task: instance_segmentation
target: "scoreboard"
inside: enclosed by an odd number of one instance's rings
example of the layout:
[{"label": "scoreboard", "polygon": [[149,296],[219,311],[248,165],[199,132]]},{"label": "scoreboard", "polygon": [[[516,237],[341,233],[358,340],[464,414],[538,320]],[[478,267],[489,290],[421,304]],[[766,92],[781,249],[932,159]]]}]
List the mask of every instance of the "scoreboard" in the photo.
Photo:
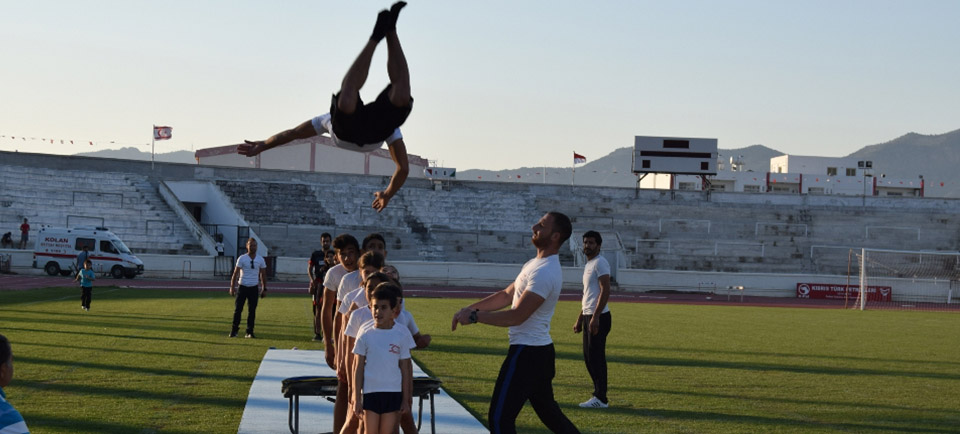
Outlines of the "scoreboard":
[{"label": "scoreboard", "polygon": [[635,136],[635,142],[633,158],[633,173],[640,173],[684,174],[691,175],[716,175],[717,171],[718,147],[718,139]]}]

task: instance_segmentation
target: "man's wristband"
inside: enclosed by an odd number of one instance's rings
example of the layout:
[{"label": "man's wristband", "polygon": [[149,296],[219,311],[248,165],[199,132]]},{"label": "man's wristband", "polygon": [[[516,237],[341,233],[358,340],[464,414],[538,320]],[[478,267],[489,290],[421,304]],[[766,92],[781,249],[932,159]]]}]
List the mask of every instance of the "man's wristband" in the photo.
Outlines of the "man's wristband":
[{"label": "man's wristband", "polygon": [[479,309],[474,309],[470,314],[468,319],[469,323],[473,324],[478,322],[478,315]]}]

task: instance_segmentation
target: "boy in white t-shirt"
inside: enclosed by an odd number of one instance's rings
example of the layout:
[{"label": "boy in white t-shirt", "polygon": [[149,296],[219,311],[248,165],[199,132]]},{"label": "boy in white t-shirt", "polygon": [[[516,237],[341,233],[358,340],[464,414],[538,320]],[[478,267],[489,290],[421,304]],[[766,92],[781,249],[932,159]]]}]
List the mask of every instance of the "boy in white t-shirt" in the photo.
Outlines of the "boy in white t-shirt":
[{"label": "boy in white t-shirt", "polygon": [[[339,289],[343,294],[336,314],[339,319],[335,322],[338,326],[337,333],[337,342],[343,342],[344,334],[349,318],[349,314],[355,307],[354,298],[358,294],[364,307],[368,304],[364,289],[364,283],[371,274],[376,273],[383,264],[384,260],[383,256],[375,252],[367,252],[362,254],[358,262],[358,271],[344,275]],[[343,351],[337,351],[338,376],[344,382],[353,372],[345,362],[350,356],[353,347],[351,343],[342,346]],[[339,369],[343,366],[347,369]],[[362,305],[358,303],[356,307]]]},{"label": "boy in white t-shirt", "polygon": [[[363,308],[351,310],[344,315],[344,327],[343,336],[339,337],[343,345],[344,351],[347,355],[342,361],[343,371],[348,373],[346,380],[348,397],[353,397],[353,374],[357,368],[357,355],[353,353],[353,348],[360,333],[361,325],[371,327],[375,325],[368,301]],[[385,274],[374,271],[367,274],[360,289],[370,300],[373,296],[373,291],[379,284],[392,281]],[[348,411],[342,432],[353,432],[361,429],[363,420],[359,413],[355,411]],[[347,404],[352,407],[355,403],[351,401]]]},{"label": "boy in white t-shirt", "polygon": [[[345,314],[353,309],[354,299],[363,300],[356,306],[365,306],[368,302],[362,289],[365,276],[360,276],[359,269],[364,266],[358,262],[358,272],[345,274],[337,291],[337,309],[335,313],[335,332],[338,339],[342,336],[346,323]],[[375,271],[384,265],[386,258],[385,240],[381,234],[371,233],[363,239],[360,252],[361,257],[369,253],[380,254],[379,258],[368,258],[365,263],[376,267]]]},{"label": "boy in white t-shirt", "polygon": [[[372,295],[373,291],[380,282],[390,282],[397,285],[400,307],[400,312],[394,322],[399,327],[406,327],[410,332],[414,340],[417,350],[427,347],[431,341],[430,335],[421,335],[411,313],[403,308],[403,301],[402,286],[394,278],[399,275],[394,267],[386,266],[381,270],[393,268],[392,275],[381,272],[369,275],[364,291],[365,297],[363,307],[359,307],[346,314],[348,322],[342,338],[351,350],[357,336],[366,330],[375,326],[372,310],[373,302]],[[417,425],[413,418],[412,412],[407,411],[400,414],[400,424],[405,434],[414,434],[418,432]],[[356,361],[352,359],[349,366],[355,369]],[[412,402],[407,404],[412,406]]]},{"label": "boy in white t-shirt", "polygon": [[431,335],[425,334],[421,334],[412,314],[405,308],[405,300],[402,293],[402,286],[397,268],[391,265],[384,265],[380,271],[390,277],[401,289],[401,313],[397,320],[406,320],[407,326],[414,338],[417,344],[416,349],[422,349],[428,347],[432,339]]},{"label": "boy in white t-shirt", "polygon": [[[366,284],[344,296],[339,312],[344,315],[343,321],[344,327],[340,340],[346,343],[344,347],[348,353],[352,350],[357,336],[365,328],[373,326],[372,315],[370,308],[372,302],[370,297],[378,282],[387,281],[388,275],[399,288],[399,273],[395,267],[388,265],[381,265],[381,272],[387,272],[386,276],[377,277],[372,285]],[[365,280],[374,275],[372,267],[383,262],[378,262],[386,253],[384,239],[378,234],[370,234],[363,241],[364,249],[368,251],[360,258],[360,268],[364,273]],[[431,342],[431,335],[421,335],[419,330],[411,313],[405,309],[401,288],[400,297],[401,312],[395,320],[396,324],[407,327],[413,337],[416,344],[416,349],[426,348]],[[401,425],[405,433],[417,433],[416,425],[411,412],[401,413]],[[355,357],[349,357],[347,362],[341,361],[342,365],[350,367],[347,371],[352,373],[355,366]],[[345,426],[352,426],[349,415]]]},{"label": "boy in white t-shirt", "polygon": [[[360,257],[358,270],[367,269],[366,276],[360,276],[348,282],[345,276],[340,289],[342,294],[338,292],[338,298],[339,306],[337,312],[342,315],[358,307],[367,306],[367,298],[363,290],[365,278],[374,272],[378,271],[385,266],[386,256],[386,252],[382,238],[379,234],[371,234],[364,239],[362,252]],[[345,323],[345,318],[342,318],[343,323],[340,329],[341,334]],[[371,239],[375,235],[380,238]]]},{"label": "boy in white t-shirt", "polygon": [[[337,290],[337,308],[334,314],[334,331],[335,339],[341,339],[348,320],[347,313],[351,310],[368,304],[366,295],[363,290],[363,284],[367,275],[376,271],[384,265],[386,256],[385,238],[380,234],[372,233],[364,238],[361,245],[360,257],[377,254],[377,257],[369,256],[362,262],[358,259],[356,271],[344,275]],[[352,345],[348,346],[338,346],[337,357],[337,364],[346,359],[352,350]],[[338,375],[343,382],[346,376],[352,375],[352,370],[348,370],[347,373],[341,373],[337,366]],[[361,274],[360,270],[365,264],[368,269],[366,275]],[[362,301],[354,303],[355,298]],[[338,351],[342,347],[344,351]]]},{"label": "boy in white t-shirt", "polygon": [[357,368],[355,369],[353,397],[356,411],[362,410],[365,432],[386,434],[393,433],[398,426],[400,413],[410,411],[409,406],[412,399],[412,365],[410,351],[416,344],[406,328],[395,326],[395,319],[399,313],[399,287],[390,283],[380,283],[373,294],[373,311],[375,327],[366,329],[358,337],[353,351],[357,356]]}]

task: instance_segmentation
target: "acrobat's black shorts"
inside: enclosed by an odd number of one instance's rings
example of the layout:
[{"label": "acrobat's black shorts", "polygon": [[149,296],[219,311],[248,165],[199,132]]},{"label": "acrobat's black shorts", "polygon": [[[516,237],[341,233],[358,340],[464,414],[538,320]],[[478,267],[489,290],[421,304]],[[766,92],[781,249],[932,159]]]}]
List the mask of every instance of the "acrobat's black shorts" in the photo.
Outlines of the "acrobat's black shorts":
[{"label": "acrobat's black shorts", "polygon": [[340,93],[333,95],[330,109],[331,121],[335,135],[341,140],[361,145],[382,143],[398,128],[404,123],[412,110],[413,97],[407,107],[396,107],[389,99],[389,92],[393,85],[391,84],[384,89],[372,103],[365,104],[358,97],[357,108],[353,114],[347,114],[339,111],[337,104]]},{"label": "acrobat's black shorts", "polygon": [[377,392],[373,393],[363,394],[363,410],[368,410],[378,414],[390,413],[400,411],[403,397],[402,392]]}]

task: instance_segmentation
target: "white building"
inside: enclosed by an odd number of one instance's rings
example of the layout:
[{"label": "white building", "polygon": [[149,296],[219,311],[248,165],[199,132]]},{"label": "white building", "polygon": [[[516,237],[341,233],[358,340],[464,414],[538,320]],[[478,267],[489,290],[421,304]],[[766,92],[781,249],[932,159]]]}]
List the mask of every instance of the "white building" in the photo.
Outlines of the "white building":
[{"label": "white building", "polygon": [[691,175],[652,174],[642,179],[641,188],[701,191],[708,188],[713,191],[762,193],[862,196],[946,197],[943,183],[927,185],[921,176],[909,179],[889,178],[875,168],[860,167],[861,160],[855,157],[826,157],[782,155],[770,159],[769,171],[749,171],[733,160],[728,164],[719,163],[717,176],[708,176],[709,186],[700,177]]},{"label": "white building", "polygon": [[[219,166],[324,172],[391,176],[395,169],[395,165],[386,147],[367,153],[345,150],[334,146],[330,138],[325,136],[316,136],[311,138],[292,142],[262,153],[254,157],[247,157],[237,153],[237,145],[229,145],[197,150],[195,154],[198,164]],[[409,178],[425,178],[424,172],[429,166],[428,161],[418,155],[408,154]]]}]

